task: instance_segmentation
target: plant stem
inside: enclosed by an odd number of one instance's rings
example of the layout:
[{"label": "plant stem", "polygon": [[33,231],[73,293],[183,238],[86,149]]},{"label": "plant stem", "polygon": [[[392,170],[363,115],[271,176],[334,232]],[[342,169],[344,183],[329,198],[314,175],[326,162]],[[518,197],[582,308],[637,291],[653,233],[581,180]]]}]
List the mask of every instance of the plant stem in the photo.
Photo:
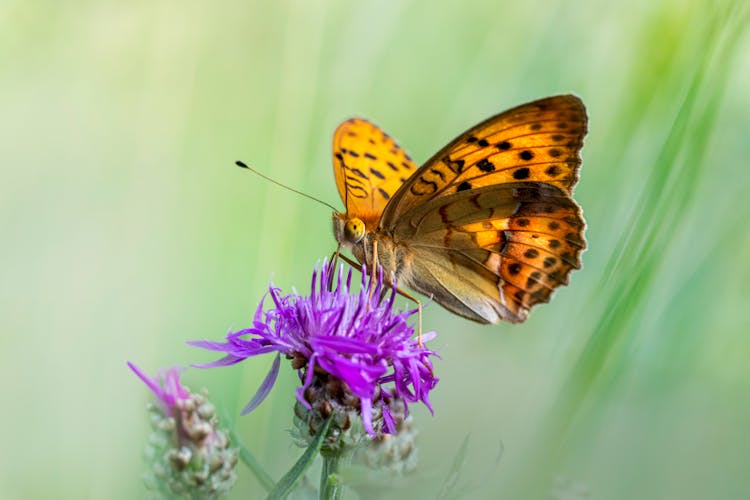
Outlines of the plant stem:
[{"label": "plant stem", "polygon": [[321,454],[324,460],[321,472],[320,489],[319,500],[341,500],[343,497],[343,484],[341,484],[338,473],[341,462],[346,460],[341,452],[332,452],[328,451]]}]

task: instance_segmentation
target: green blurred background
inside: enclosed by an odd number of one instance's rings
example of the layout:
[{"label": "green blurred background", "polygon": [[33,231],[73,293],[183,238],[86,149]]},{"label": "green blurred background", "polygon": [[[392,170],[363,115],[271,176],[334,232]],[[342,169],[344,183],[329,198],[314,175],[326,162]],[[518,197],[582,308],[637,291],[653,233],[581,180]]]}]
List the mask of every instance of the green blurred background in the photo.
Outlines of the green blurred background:
[{"label": "green blurred background", "polygon": [[[417,408],[421,458],[420,471],[385,496],[435,498],[466,436],[469,442],[452,498],[594,498],[750,498],[750,337],[750,197],[750,44],[747,2],[684,1],[578,2],[284,1],[280,2],[84,1],[3,1],[0,5],[0,160],[2,167],[0,190],[0,364],[3,402],[0,423],[0,498],[143,498],[141,451],[148,432],[147,388],[125,368],[130,359],[152,374],[160,366],[208,361],[212,355],[184,345],[185,339],[220,339],[229,328],[246,326],[268,283],[307,292],[312,267],[334,248],[329,210],[276,187],[231,165],[238,158],[283,182],[340,206],[332,175],[330,142],[335,125],[354,114],[370,118],[392,134],[419,163],[468,126],[511,106],[553,94],[572,92],[584,99],[591,117],[577,197],[589,224],[584,266],[548,305],[537,307],[524,325],[478,326],[430,305],[425,314],[425,329],[439,329],[435,416]],[[276,478],[301,454],[288,440],[295,375],[285,368],[270,399],[252,415],[237,420],[237,432]],[[189,371],[185,379],[192,388],[208,387],[217,404],[236,416],[266,374],[270,357],[223,370]],[[256,498],[264,493],[258,482],[243,468],[232,498]]]}]

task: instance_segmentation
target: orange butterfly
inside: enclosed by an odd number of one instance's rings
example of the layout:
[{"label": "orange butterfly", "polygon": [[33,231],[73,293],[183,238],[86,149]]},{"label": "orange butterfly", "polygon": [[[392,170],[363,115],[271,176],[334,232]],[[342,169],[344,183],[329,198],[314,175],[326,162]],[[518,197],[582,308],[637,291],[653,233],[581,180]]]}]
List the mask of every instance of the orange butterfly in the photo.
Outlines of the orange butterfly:
[{"label": "orange butterfly", "polygon": [[531,307],[540,302],[548,302],[555,287],[566,284],[572,268],[580,268],[580,256],[585,246],[583,235],[585,224],[580,208],[571,197],[581,162],[579,154],[588,125],[584,104],[575,96],[564,94],[524,104],[492,117],[461,134],[418,169],[409,156],[382,130],[361,118],[344,121],[336,131],[333,142],[334,168],[338,189],[347,211],[333,214],[334,232],[340,247],[348,248],[360,263],[366,263],[371,270],[380,264],[388,276],[393,272],[399,283],[430,297],[450,311],[479,323],[524,322]]}]

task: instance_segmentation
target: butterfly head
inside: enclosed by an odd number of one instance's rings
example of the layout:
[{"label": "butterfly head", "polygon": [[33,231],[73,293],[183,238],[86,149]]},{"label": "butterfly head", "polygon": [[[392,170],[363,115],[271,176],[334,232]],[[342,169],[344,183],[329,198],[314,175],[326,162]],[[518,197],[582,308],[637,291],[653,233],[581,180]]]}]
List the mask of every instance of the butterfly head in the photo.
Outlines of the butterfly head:
[{"label": "butterfly head", "polygon": [[334,229],[334,233],[337,241],[346,248],[351,248],[358,243],[362,241],[366,233],[366,225],[361,219],[354,217],[347,217],[347,215],[342,213],[334,213],[333,219]]}]

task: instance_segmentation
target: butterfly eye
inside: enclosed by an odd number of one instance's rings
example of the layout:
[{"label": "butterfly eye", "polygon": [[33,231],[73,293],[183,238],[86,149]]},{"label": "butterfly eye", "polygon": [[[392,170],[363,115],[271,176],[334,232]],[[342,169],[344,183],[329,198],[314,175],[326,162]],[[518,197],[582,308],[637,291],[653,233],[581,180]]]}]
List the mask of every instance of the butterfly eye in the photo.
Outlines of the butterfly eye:
[{"label": "butterfly eye", "polygon": [[347,241],[351,243],[356,243],[360,241],[364,237],[365,233],[365,225],[361,220],[356,218],[352,218],[347,221],[344,227],[344,235]]}]

